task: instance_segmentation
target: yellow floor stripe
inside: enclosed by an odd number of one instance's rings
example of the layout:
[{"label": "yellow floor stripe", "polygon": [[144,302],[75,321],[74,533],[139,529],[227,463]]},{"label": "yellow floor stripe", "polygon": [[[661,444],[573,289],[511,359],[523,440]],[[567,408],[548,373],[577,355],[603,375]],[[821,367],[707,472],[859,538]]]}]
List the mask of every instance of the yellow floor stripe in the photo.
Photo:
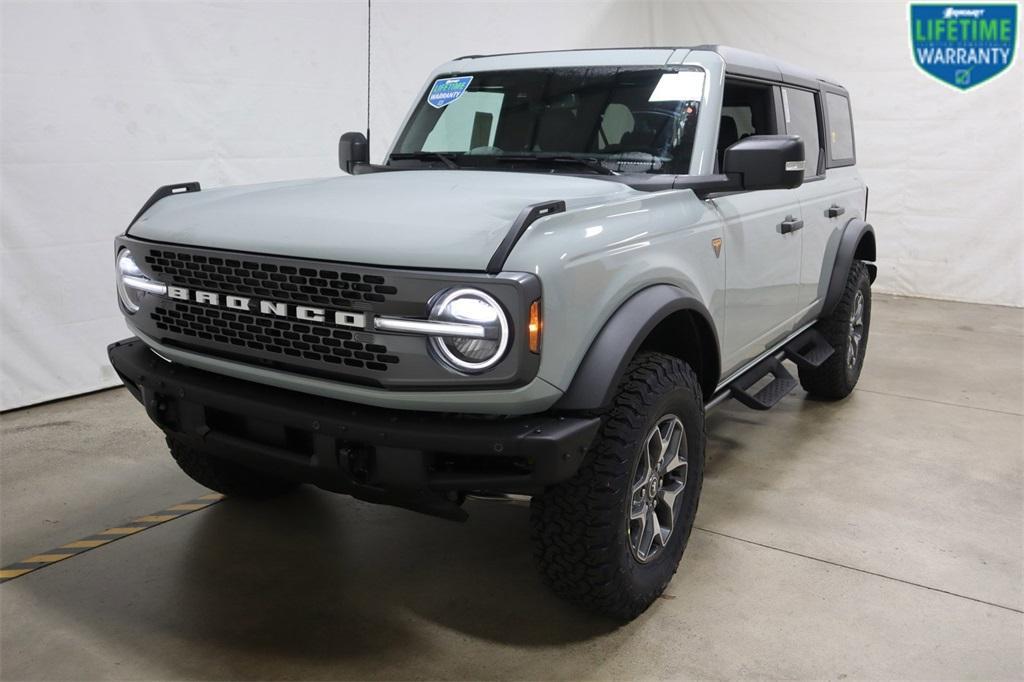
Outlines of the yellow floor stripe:
[{"label": "yellow floor stripe", "polygon": [[189,501],[127,522],[122,526],[115,526],[82,539],[69,542],[55,549],[35,555],[27,559],[9,564],[5,567],[0,568],[0,584],[93,549],[200,510],[213,506],[225,498],[223,494],[211,492]]},{"label": "yellow floor stripe", "polygon": [[139,523],[160,523],[178,518],[178,514],[158,514],[154,515],[148,515],[135,519],[134,522]]},{"label": "yellow floor stripe", "polygon": [[23,568],[21,569],[0,569],[0,580],[4,580],[14,578],[35,570],[34,568]]},{"label": "yellow floor stripe", "polygon": [[95,548],[111,541],[111,539],[104,539],[100,540],[81,540],[69,543],[61,546],[61,549]]},{"label": "yellow floor stripe", "polygon": [[96,534],[99,535],[126,535],[145,530],[145,527],[114,527]]},{"label": "yellow floor stripe", "polygon": [[74,556],[74,554],[40,554],[21,561],[20,563],[50,563],[55,562]]}]

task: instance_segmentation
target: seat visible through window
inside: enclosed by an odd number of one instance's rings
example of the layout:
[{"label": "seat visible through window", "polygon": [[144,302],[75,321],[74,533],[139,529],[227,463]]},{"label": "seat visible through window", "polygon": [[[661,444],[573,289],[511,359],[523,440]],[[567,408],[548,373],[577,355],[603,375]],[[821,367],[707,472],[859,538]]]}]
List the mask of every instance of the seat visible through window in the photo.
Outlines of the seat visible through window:
[{"label": "seat visible through window", "polygon": [[723,102],[718,139],[716,164],[720,171],[724,160],[724,150],[736,142],[751,135],[766,134],[776,134],[778,130],[773,104],[773,86],[737,81],[726,80],[723,95]]},{"label": "seat visible through window", "polygon": [[735,119],[731,116],[721,116],[720,121],[719,135],[717,148],[718,154],[718,162],[720,169],[724,160],[724,150],[739,140],[738,126]]}]

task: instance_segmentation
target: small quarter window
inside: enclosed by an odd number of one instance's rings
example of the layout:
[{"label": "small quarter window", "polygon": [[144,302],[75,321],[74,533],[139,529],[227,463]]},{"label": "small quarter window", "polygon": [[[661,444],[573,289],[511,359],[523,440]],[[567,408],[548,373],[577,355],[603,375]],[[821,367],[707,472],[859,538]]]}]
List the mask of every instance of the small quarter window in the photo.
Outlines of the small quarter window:
[{"label": "small quarter window", "polygon": [[844,165],[853,161],[854,157],[854,146],[851,115],[849,101],[845,96],[833,93],[827,93],[825,97],[828,117],[829,139],[829,165]]}]

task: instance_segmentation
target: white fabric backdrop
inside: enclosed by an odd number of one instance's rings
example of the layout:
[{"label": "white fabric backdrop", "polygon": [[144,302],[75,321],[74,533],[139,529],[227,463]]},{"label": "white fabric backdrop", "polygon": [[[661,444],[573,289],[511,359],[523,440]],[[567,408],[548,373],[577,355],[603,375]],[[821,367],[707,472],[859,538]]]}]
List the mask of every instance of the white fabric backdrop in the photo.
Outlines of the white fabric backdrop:
[{"label": "white fabric backdrop", "polygon": [[[0,333],[0,410],[117,384],[105,358],[105,344],[126,334],[113,298],[111,241],[157,185],[195,179],[212,186],[335,174],[337,134],[365,128],[367,8],[365,2],[213,3],[67,3],[3,1],[0,5]],[[1024,306],[1022,221],[1022,67],[1017,63],[1008,74],[969,93],[959,94],[917,71],[911,59],[904,2],[867,3],[527,2],[409,2],[373,1],[372,105],[373,157],[379,161],[416,90],[436,64],[462,54],[582,47],[723,43],[767,52],[834,76],[852,91],[860,164],[871,189],[871,219],[879,230],[880,290],[931,297]]]},{"label": "white fabric backdrop", "polygon": [[834,78],[850,90],[853,105],[858,164],[870,190],[869,217],[878,232],[879,261],[878,290],[916,296],[1017,306],[1024,306],[1024,162],[1024,114],[1024,72],[1019,55],[1009,71],[972,91],[961,93],[921,72],[912,60],[906,2],[768,2],[664,3],[654,24],[653,44],[716,42],[768,53]]},{"label": "white fabric backdrop", "polygon": [[337,172],[336,147],[339,132],[365,127],[366,77],[366,3],[93,3],[3,2],[2,7],[2,67],[0,89],[2,108],[0,240],[0,311],[2,315],[2,410],[118,383],[106,360],[106,343],[128,336],[113,295],[112,241],[158,185],[198,179],[204,187],[327,175]]}]

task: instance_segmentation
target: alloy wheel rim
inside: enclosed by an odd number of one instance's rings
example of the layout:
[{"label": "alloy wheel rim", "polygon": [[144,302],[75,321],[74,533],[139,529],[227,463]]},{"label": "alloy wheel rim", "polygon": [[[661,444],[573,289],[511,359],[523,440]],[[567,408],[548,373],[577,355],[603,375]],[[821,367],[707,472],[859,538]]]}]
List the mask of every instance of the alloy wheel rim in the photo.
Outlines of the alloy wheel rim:
[{"label": "alloy wheel rim", "polygon": [[683,424],[675,414],[669,414],[662,417],[646,436],[632,476],[628,512],[628,539],[634,558],[641,563],[652,561],[667,545],[677,525],[687,477],[687,446]]},{"label": "alloy wheel rim", "polygon": [[853,307],[850,318],[850,325],[848,337],[847,352],[847,365],[851,370],[855,366],[859,356],[864,333],[864,323],[865,301],[864,296],[862,291],[858,290],[855,297]]}]

